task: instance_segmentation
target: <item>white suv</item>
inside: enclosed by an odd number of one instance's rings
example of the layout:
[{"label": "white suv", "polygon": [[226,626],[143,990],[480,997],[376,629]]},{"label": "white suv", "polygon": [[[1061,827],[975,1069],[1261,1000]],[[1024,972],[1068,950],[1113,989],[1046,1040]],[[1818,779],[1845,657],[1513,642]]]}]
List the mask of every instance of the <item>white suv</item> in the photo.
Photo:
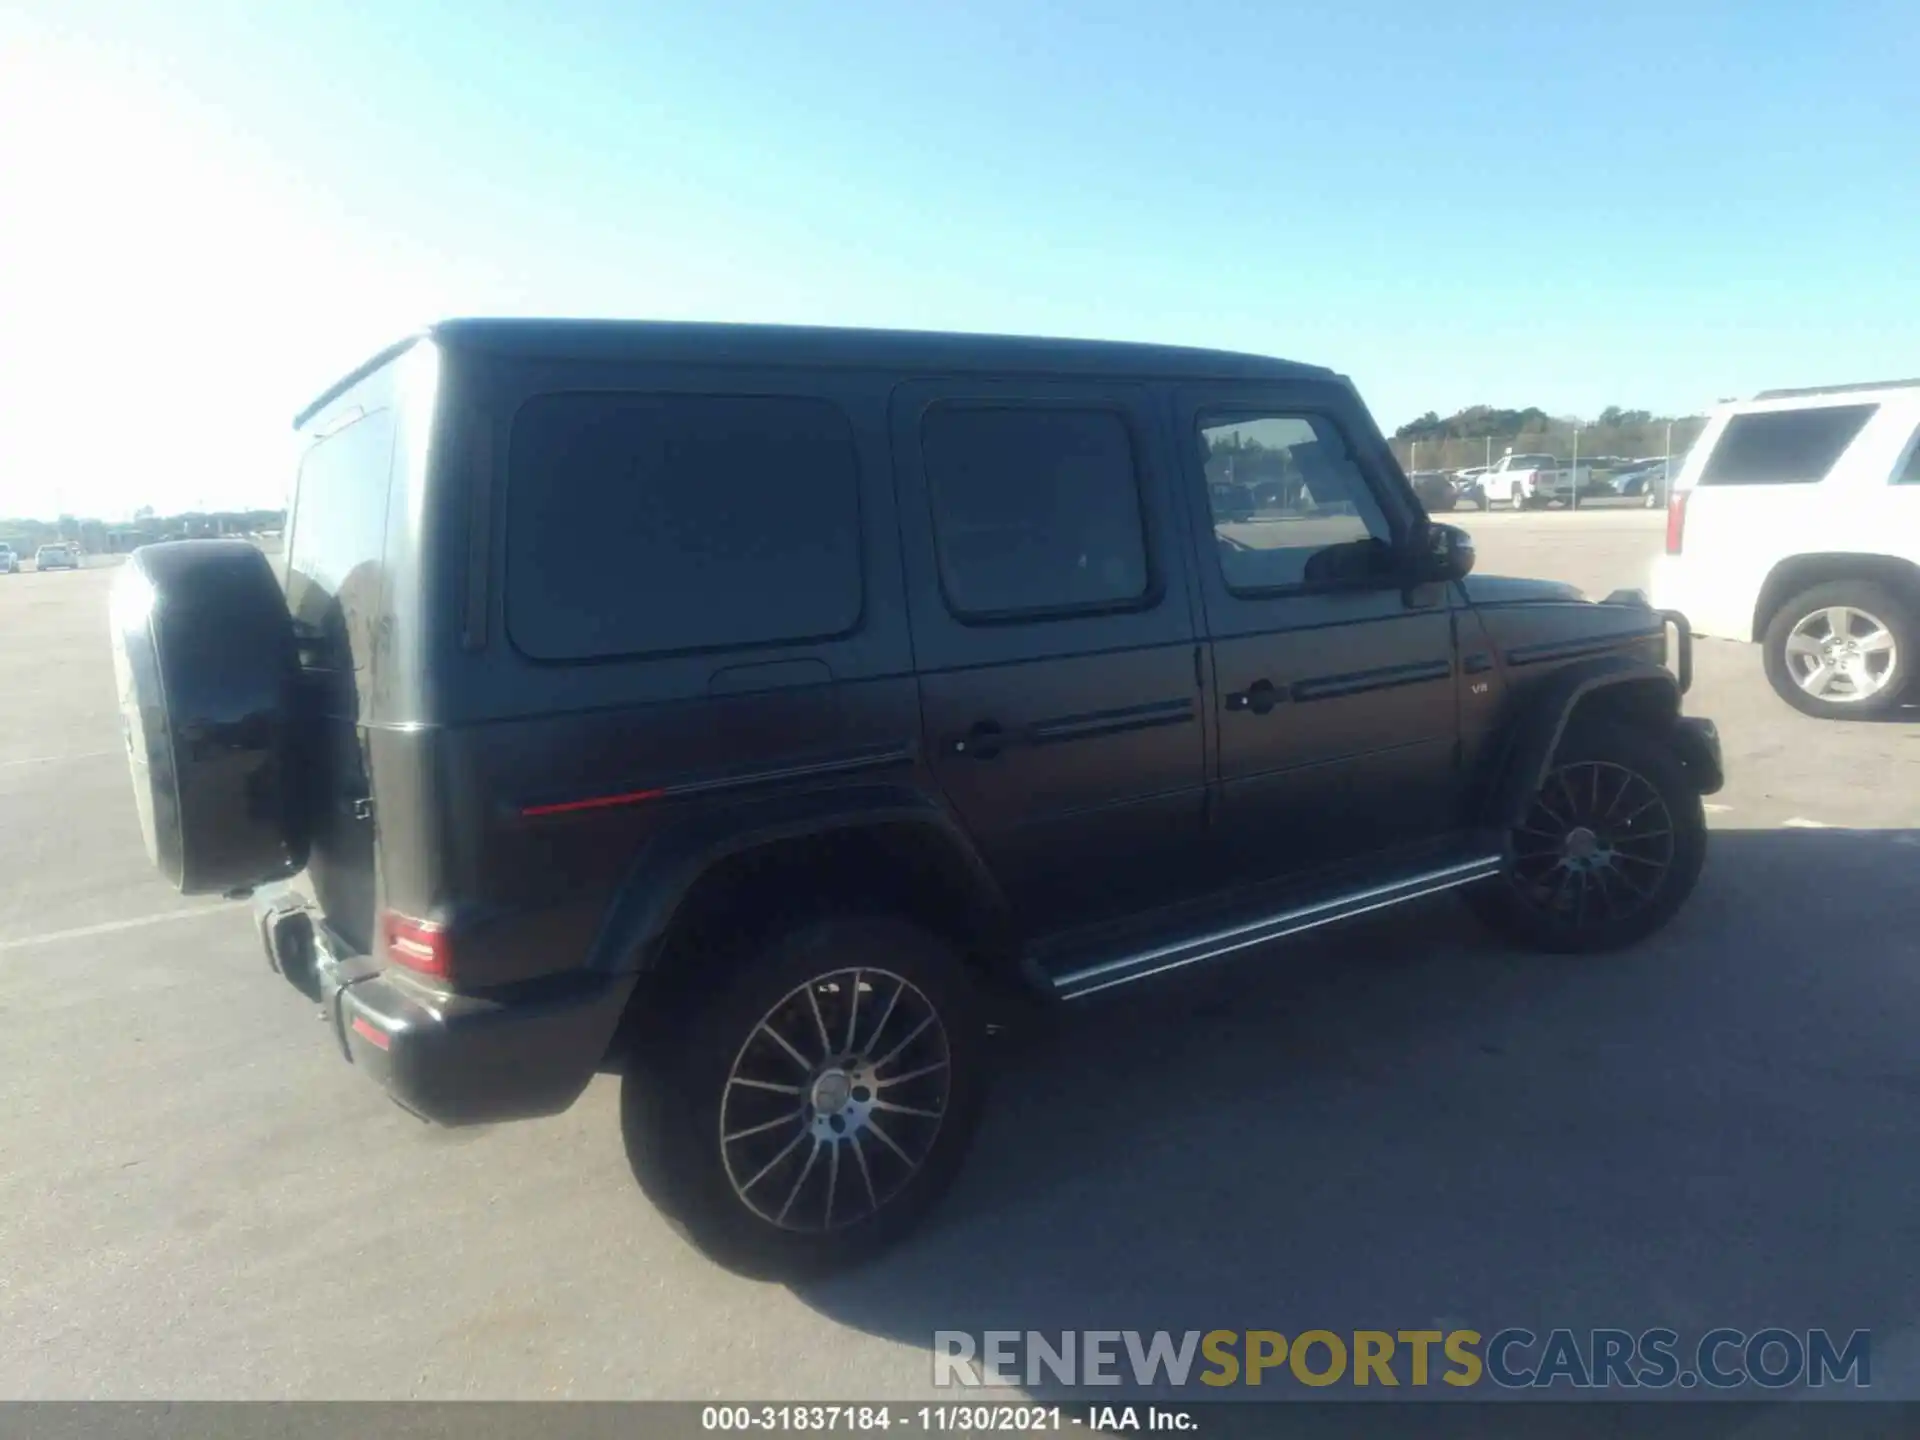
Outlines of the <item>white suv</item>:
[{"label": "white suv", "polygon": [[1668,507],[1666,554],[1655,563],[1655,603],[1684,613],[1698,634],[1761,643],[1766,674],[1777,692],[1800,711],[1820,717],[1865,717],[1893,711],[1920,670],[1920,381],[1769,392],[1717,408],[1675,479]]}]

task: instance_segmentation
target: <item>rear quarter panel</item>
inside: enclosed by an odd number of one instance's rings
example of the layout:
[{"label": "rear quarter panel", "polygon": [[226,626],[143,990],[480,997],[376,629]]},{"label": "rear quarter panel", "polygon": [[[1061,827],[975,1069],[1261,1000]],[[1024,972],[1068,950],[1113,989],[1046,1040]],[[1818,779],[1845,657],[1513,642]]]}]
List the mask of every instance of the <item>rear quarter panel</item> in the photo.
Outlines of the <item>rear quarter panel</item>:
[{"label": "rear quarter panel", "polygon": [[[382,809],[389,905],[454,926],[455,971],[462,987],[499,987],[581,966],[647,845],[671,829],[771,795],[871,786],[878,779],[918,785],[919,704],[906,618],[886,427],[887,376],[879,374],[590,361],[529,361],[451,345],[445,351],[432,500],[420,522],[432,562],[422,574],[419,776],[395,789],[406,800],[398,814]],[[790,395],[829,401],[847,417],[859,476],[863,610],[854,633],[824,641],[578,663],[537,662],[518,651],[506,626],[504,529],[514,415],[533,396],[586,392]]]}]

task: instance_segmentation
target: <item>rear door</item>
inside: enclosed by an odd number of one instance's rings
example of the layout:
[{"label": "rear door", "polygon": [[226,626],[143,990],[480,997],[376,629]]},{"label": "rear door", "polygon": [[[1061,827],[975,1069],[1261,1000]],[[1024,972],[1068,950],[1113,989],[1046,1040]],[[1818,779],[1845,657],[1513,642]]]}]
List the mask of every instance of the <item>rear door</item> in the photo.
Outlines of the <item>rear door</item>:
[{"label": "rear door", "polygon": [[313,829],[307,879],[331,931],[356,952],[370,950],[377,890],[367,735],[384,609],[384,552],[396,417],[375,380],[316,422],[299,465],[286,532],[284,582],[311,702],[315,764],[307,775]]},{"label": "rear door", "polygon": [[[1453,630],[1447,585],[1407,586],[1390,559],[1418,522],[1383,443],[1344,388],[1305,383],[1294,387],[1221,385],[1187,390],[1178,400],[1177,434],[1186,463],[1193,528],[1199,536],[1199,587],[1212,648],[1219,742],[1218,840],[1226,867],[1248,879],[1336,861],[1439,835],[1454,826],[1459,795]],[[1288,501],[1243,519],[1210,506],[1211,482],[1228,470],[1274,472]]]},{"label": "rear door", "polygon": [[895,391],[892,419],[913,635],[920,680],[925,744],[940,784],[1030,929],[1045,931],[1094,921],[1180,897],[1205,868],[1200,842],[1206,784],[1197,634],[1163,444],[1140,388],[1119,383],[914,382]]}]

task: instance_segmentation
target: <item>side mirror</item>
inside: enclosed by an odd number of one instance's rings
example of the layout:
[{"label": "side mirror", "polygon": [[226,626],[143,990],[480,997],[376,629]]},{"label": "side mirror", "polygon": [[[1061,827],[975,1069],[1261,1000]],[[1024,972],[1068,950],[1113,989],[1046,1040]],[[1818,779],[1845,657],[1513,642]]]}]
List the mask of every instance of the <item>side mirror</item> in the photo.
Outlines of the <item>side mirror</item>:
[{"label": "side mirror", "polygon": [[1470,534],[1458,526],[1430,522],[1421,538],[1417,566],[1422,582],[1451,582],[1463,579],[1473,571],[1475,560],[1475,548]]}]

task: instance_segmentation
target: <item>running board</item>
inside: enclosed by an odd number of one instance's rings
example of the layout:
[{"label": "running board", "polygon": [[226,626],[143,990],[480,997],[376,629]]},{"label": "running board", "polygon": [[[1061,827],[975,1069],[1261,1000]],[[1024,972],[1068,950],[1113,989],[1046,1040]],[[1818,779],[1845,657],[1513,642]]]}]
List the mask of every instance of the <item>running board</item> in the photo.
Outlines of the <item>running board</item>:
[{"label": "running board", "polygon": [[1403,879],[1304,904],[1211,933],[1105,961],[1053,976],[1053,990],[1059,1000],[1076,1000],[1172,970],[1217,959],[1254,946],[1500,875],[1507,862],[1499,853],[1491,853],[1478,858],[1411,875]]}]

